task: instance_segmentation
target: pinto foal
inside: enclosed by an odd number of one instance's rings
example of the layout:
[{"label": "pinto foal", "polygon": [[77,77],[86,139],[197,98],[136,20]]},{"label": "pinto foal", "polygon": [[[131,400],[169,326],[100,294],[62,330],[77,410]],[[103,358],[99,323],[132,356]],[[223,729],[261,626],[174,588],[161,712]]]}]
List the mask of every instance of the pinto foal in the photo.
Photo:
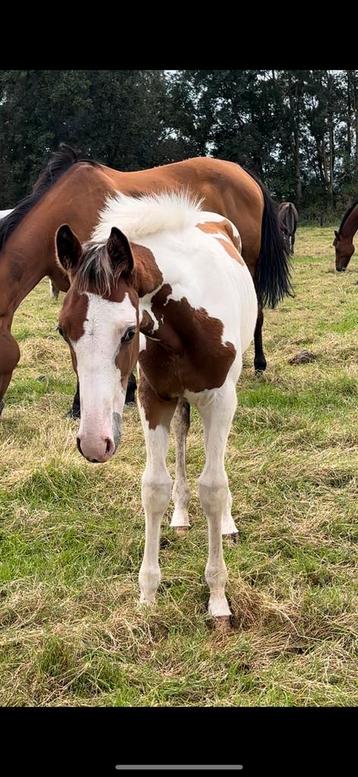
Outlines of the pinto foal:
[{"label": "pinto foal", "polygon": [[146,523],[144,556],[139,575],[142,603],[153,603],[160,580],[159,555],[160,524],[171,498],[172,482],[166,464],[170,425],[176,410],[177,462],[173,493],[174,509],[171,525],[182,531],[189,527],[188,504],[189,493],[185,472],[185,441],[189,425],[188,402],[197,407],[204,424],[206,462],[198,483],[200,498],[208,522],[209,552],[205,573],[210,592],[209,614],[228,621],[230,611],[225,592],[227,573],[222,551],[222,535],[238,532],[231,514],[231,497],[224,465],[225,449],[237,402],[236,384],[242,369],[242,357],[253,338],[257,315],[257,299],[251,275],[241,256],[241,241],[235,225],[220,215],[204,211],[186,195],[172,193],[135,198],[117,195],[109,199],[90,241],[82,245],[67,224],[59,228],[56,237],[58,260],[69,275],[70,284],[60,316],[59,331],[68,342],[80,384],[81,418],[77,441],[79,452],[91,462],[106,462],[114,454],[120,440],[122,415],[128,378],[138,358],[140,375],[138,405],[146,443],[147,461],[142,480],[142,499]]}]

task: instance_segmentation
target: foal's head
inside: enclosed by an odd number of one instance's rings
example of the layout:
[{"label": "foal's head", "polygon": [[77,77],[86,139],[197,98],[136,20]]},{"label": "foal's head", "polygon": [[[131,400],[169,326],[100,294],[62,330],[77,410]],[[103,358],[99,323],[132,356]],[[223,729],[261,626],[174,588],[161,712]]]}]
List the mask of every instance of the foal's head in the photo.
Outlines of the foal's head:
[{"label": "foal's head", "polygon": [[121,436],[121,421],[128,379],[137,359],[139,338],[138,321],[138,296],[133,286],[134,274],[133,256],[128,240],[120,230],[113,227],[107,243],[99,245],[91,241],[82,245],[68,225],[63,225],[57,230],[56,241],[58,260],[69,276],[70,288],[65,297],[59,320],[59,331],[69,345],[73,364],[78,376],[80,388],[81,420],[77,440],[77,446],[82,455],[92,462],[105,462],[116,452]]}]

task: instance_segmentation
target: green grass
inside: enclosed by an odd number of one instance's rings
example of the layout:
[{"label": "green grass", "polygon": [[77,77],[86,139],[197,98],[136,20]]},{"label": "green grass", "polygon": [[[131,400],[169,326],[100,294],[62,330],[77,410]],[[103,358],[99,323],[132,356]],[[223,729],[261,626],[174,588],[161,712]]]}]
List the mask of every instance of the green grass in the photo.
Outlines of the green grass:
[{"label": "green grass", "polygon": [[[230,635],[211,630],[206,614],[208,591],[203,575],[206,561],[207,534],[195,484],[203,465],[202,428],[194,411],[188,446],[188,471],[192,492],[190,510],[194,527],[183,540],[176,537],[165,521],[162,532],[161,551],[162,580],[156,605],[149,613],[138,609],[138,574],[144,543],[140,480],[145,458],[143,438],[136,408],[125,409],[123,443],[112,463],[93,468],[79,456],[75,445],[76,423],[65,418],[76,385],[67,348],[55,331],[60,304],[50,301],[47,280],[42,281],[17,312],[13,329],[21,347],[21,360],[10,385],[0,426],[0,625],[0,705],[48,706],[143,705],[349,706],[358,704],[357,671],[357,641],[358,367],[358,264],[354,257],[346,275],[333,273],[332,228],[304,227],[298,230],[294,263],[295,296],[265,314],[264,342],[269,369],[261,380],[252,375],[253,349],[248,352],[238,388],[239,403],[228,445],[226,460],[240,540],[237,545],[224,544],[229,576],[228,592],[235,621]],[[314,351],[318,359],[308,364],[291,365],[288,360],[302,350]],[[169,451],[169,469],[174,472],[174,447]]]}]

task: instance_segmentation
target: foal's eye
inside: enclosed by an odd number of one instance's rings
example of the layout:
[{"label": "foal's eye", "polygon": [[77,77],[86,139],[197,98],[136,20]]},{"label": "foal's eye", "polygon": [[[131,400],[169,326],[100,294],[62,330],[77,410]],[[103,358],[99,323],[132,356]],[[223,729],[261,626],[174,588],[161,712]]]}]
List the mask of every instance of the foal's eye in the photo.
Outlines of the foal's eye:
[{"label": "foal's eye", "polygon": [[136,327],[132,327],[128,329],[124,335],[121,339],[122,344],[123,343],[126,343],[132,340],[134,337],[136,331]]}]

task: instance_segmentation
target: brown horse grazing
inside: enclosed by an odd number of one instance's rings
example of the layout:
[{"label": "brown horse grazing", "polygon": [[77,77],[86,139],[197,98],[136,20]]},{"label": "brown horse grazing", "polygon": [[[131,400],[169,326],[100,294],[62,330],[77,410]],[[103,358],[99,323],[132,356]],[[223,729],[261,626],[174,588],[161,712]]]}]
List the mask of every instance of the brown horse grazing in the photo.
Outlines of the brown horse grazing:
[{"label": "brown horse grazing", "polygon": [[[89,239],[99,220],[99,215],[109,196],[117,192],[135,196],[141,194],[185,189],[202,198],[205,209],[220,213],[234,223],[241,235],[243,257],[254,279],[260,306],[255,334],[255,370],[264,370],[266,366],[262,345],[263,306],[267,304],[273,307],[290,291],[289,269],[278,226],[277,217],[272,201],[265,187],[235,163],[211,158],[196,158],[136,172],[120,172],[93,161],[80,159],[70,147],[62,145],[59,151],[54,154],[29,195],[0,223],[0,412],[3,406],[3,398],[20,356],[19,346],[11,333],[13,316],[20,303],[44,276],[48,275],[61,291],[68,291],[68,278],[56,261],[55,250],[55,234],[60,224],[69,223],[82,242]],[[76,411],[76,402],[77,393],[72,410]]]},{"label": "brown horse grazing", "polygon": [[290,202],[281,202],[278,207],[278,219],[284,242],[287,253],[293,255],[294,251],[295,235],[298,222],[298,212],[294,204]]},{"label": "brown horse grazing", "polygon": [[345,213],[342,220],[338,231],[334,230],[335,238],[333,244],[336,255],[335,262],[336,270],[339,272],[345,271],[355,250],[353,242],[353,238],[358,228],[358,200],[355,200]]}]

